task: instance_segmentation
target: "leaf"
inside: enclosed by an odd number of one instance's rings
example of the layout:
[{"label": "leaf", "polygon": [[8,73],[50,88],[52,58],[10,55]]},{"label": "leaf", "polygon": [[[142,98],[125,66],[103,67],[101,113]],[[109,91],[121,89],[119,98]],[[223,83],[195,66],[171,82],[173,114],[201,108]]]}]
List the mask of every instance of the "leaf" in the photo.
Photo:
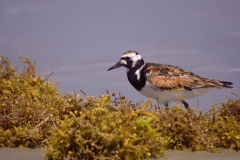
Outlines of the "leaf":
[{"label": "leaf", "polygon": [[104,98],[104,104],[102,105],[107,106],[110,101],[110,94],[107,94]]},{"label": "leaf", "polygon": [[10,95],[12,93],[10,91],[6,90],[2,90],[2,93],[5,95]]},{"label": "leaf", "polygon": [[150,99],[146,101],[144,105],[140,107],[140,110],[146,110],[146,108],[150,105],[151,101]]},{"label": "leaf", "polygon": [[151,117],[147,117],[149,118],[142,117],[141,119],[137,119],[136,122],[137,125],[149,127],[150,122],[154,119]]},{"label": "leaf", "polygon": [[36,92],[33,90],[30,91],[33,97],[35,98],[36,96]]},{"label": "leaf", "polygon": [[153,118],[157,121],[159,121],[159,117],[152,113],[147,111],[144,111],[143,114],[147,115]]}]

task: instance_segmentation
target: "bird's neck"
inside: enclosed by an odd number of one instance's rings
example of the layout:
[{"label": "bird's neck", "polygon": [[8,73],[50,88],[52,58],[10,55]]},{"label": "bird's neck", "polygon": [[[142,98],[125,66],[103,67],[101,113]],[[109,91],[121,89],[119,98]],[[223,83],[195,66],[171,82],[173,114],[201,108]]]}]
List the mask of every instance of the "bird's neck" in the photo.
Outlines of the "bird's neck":
[{"label": "bird's neck", "polygon": [[127,76],[129,81],[134,88],[139,91],[145,86],[146,82],[146,77],[144,76],[144,72],[143,72],[146,65],[145,64],[143,60],[139,62],[132,68],[130,68],[127,72]]}]

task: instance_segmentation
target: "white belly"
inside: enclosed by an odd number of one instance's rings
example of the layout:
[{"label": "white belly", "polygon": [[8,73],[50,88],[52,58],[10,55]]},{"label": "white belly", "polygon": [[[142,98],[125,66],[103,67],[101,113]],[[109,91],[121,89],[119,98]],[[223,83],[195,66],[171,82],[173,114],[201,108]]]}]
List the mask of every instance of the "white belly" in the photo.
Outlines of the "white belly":
[{"label": "white belly", "polygon": [[215,88],[203,88],[195,89],[191,91],[185,90],[179,90],[163,91],[155,89],[149,85],[147,83],[144,88],[143,87],[141,91],[138,91],[143,95],[150,98],[155,99],[159,104],[163,104],[167,102],[176,101],[192,98],[198,96],[203,95],[208,91],[213,89]]}]

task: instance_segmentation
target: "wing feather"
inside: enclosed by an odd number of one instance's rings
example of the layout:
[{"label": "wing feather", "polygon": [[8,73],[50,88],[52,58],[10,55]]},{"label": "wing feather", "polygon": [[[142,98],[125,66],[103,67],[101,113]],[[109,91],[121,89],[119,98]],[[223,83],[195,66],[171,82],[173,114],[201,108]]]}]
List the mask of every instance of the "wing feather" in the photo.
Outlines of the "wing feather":
[{"label": "wing feather", "polygon": [[215,80],[204,78],[203,78],[187,70],[174,66],[170,65],[147,63],[148,66],[145,70],[145,76],[147,77],[147,81],[153,86],[153,88],[163,91],[168,90],[175,90],[173,89],[180,90],[188,90],[190,91],[194,89],[201,88],[215,87],[218,88],[231,88],[231,86],[226,87],[226,81],[223,85],[222,81]]}]

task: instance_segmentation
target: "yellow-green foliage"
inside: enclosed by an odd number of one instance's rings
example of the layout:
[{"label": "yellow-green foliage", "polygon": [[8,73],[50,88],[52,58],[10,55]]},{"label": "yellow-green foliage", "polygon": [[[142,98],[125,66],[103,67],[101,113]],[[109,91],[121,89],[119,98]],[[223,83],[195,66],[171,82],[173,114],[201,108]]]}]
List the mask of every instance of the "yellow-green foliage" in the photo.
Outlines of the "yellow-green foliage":
[{"label": "yellow-green foliage", "polygon": [[24,65],[23,72],[17,72],[17,69],[11,66],[9,60],[3,57],[0,57],[0,143],[1,147],[38,147],[46,137],[46,133],[48,129],[48,119],[55,114],[51,109],[58,103],[58,91],[54,84],[48,79],[43,79],[43,77],[38,77],[35,65],[36,64],[32,64],[27,58],[20,57]]},{"label": "yellow-green foliage", "polygon": [[[211,152],[217,152],[217,148],[228,148],[232,145],[236,144],[235,149],[240,149],[239,143],[240,131],[240,123],[239,119],[240,113],[239,111],[237,115],[227,115],[223,114],[224,109],[222,107],[212,106],[209,111],[203,114],[200,112],[188,112],[184,109],[178,106],[174,106],[173,108],[168,111],[161,109],[159,117],[161,121],[163,128],[159,133],[165,138],[164,145],[166,148],[177,149],[191,148],[193,151],[200,150],[207,150]],[[230,109],[228,105],[224,110]],[[240,105],[239,100],[237,100],[238,106]]]},{"label": "yellow-green foliage", "polygon": [[66,158],[73,159],[107,159],[105,158],[114,159],[140,159],[148,157],[152,155],[158,155],[163,153],[163,139],[159,134],[160,126],[158,117],[153,113],[148,112],[143,109],[140,109],[135,112],[131,110],[124,100],[120,100],[120,109],[109,106],[110,99],[110,95],[106,94],[96,98],[88,97],[87,100],[80,100],[76,99],[74,103],[79,109],[72,112],[72,111],[65,115],[63,120],[59,120],[56,125],[51,131],[51,135],[48,140],[48,146],[47,155],[54,159],[58,158],[62,159]]},{"label": "yellow-green foliage", "polygon": [[201,111],[187,110],[177,105],[168,110],[152,105],[150,100],[142,104],[141,102],[134,104],[122,95],[116,96],[114,92],[110,95],[107,90],[105,94],[98,97],[88,96],[83,92],[81,96],[74,93],[61,95],[53,82],[48,78],[40,77],[37,73],[35,66],[26,58],[21,57],[24,67],[23,72],[18,72],[15,68],[11,66],[9,60],[1,56],[0,69],[0,143],[1,147],[28,147],[32,148],[41,147],[47,147],[46,156],[51,159],[140,159],[156,157],[164,153],[164,149],[183,149],[188,148],[194,151],[201,150],[206,150],[212,152],[217,152],[219,148],[232,148],[238,150],[240,149],[240,98],[236,96],[236,100],[229,99],[228,102],[217,106],[213,106],[207,111],[203,113]]},{"label": "yellow-green foliage", "polygon": [[[141,159],[153,156],[154,157],[158,156],[164,153],[164,149],[183,149],[188,148],[194,151],[200,150],[204,150],[212,152],[218,152],[218,148],[228,148],[232,147],[237,150],[240,149],[240,133],[239,108],[240,100],[230,100],[225,104],[220,107],[212,106],[209,111],[203,114],[200,112],[195,112],[192,108],[190,112],[185,109],[177,105],[169,110],[161,109],[153,110],[154,106],[150,106],[150,100],[143,105],[134,105],[126,99],[119,97],[111,96],[107,94],[96,98],[87,96],[86,100],[79,98],[69,98],[74,100],[70,100],[74,104],[71,111],[66,114],[63,120],[59,120],[55,127],[51,130],[51,134],[48,139],[48,145],[47,156],[52,158],[85,159]],[[227,110],[234,110],[234,112],[227,112]]]}]

